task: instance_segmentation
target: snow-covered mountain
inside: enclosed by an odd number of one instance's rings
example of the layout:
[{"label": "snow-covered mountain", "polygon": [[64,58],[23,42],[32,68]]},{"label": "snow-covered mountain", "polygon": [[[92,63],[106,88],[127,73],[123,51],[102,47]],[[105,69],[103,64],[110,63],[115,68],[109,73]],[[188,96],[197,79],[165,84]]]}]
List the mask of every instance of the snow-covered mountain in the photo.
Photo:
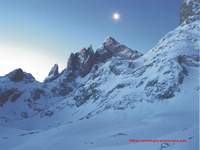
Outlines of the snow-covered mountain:
[{"label": "snow-covered mountain", "polygon": [[[184,0],[181,9],[181,24],[174,30],[168,33],[150,50],[147,53],[143,54],[136,50],[133,50],[122,44],[111,37],[106,38],[102,45],[99,49],[95,50],[90,46],[70,55],[65,69],[59,73],[58,65],[55,64],[50,71],[48,76],[42,83],[35,80],[31,74],[26,73],[21,69],[17,69],[6,75],[0,78],[0,119],[1,129],[0,143],[5,150],[46,149],[69,149],[73,150],[80,149],[108,150],[117,149],[148,149],[152,150],[175,149],[187,150],[194,149],[198,149],[198,143],[199,139],[198,135],[199,91],[199,65],[200,57],[199,53],[200,47],[200,0]],[[170,139],[186,139],[191,141],[186,143],[128,143],[128,139]]]}]

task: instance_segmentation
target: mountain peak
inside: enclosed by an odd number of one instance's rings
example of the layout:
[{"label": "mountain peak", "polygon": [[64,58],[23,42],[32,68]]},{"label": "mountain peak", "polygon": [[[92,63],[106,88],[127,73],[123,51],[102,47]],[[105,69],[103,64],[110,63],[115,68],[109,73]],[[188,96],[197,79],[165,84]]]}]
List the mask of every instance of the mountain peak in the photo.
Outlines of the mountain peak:
[{"label": "mountain peak", "polygon": [[181,23],[185,22],[186,23],[193,22],[191,21],[199,20],[200,18],[200,0],[183,0],[181,7],[180,22]]},{"label": "mountain peak", "polygon": [[32,81],[36,79],[30,74],[25,72],[20,68],[16,69],[15,70],[11,72],[6,75],[11,81],[15,82],[19,82],[23,80],[27,80]]},{"label": "mountain peak", "polygon": [[104,45],[115,45],[120,43],[113,38],[114,37],[109,36],[107,37],[106,38],[104,42]]},{"label": "mountain peak", "polygon": [[48,75],[48,77],[43,81],[45,82],[49,82],[55,79],[59,76],[59,69],[58,64],[54,64],[54,65],[51,69]]},{"label": "mountain peak", "polygon": [[81,76],[85,76],[91,69],[95,62],[94,61],[94,52],[91,45],[90,47],[81,49],[80,51],[75,53],[71,53],[70,57],[69,57],[67,66],[68,70],[69,70],[76,74],[77,73],[81,75]]},{"label": "mountain peak", "polygon": [[108,36],[105,40],[102,47],[101,48],[97,50],[98,55],[102,55],[103,59],[104,60],[111,57],[119,57],[127,59],[135,59],[143,55],[141,54],[143,53],[138,52],[137,50],[133,50],[127,47],[126,45],[122,44],[112,37],[110,36]]}]

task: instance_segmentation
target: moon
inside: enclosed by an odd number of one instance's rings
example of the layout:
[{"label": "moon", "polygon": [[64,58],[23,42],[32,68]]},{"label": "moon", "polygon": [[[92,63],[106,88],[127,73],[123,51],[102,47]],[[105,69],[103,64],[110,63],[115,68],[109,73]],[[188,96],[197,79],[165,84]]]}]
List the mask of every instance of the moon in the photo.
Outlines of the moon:
[{"label": "moon", "polygon": [[112,19],[116,21],[118,21],[121,17],[121,15],[117,12],[116,12],[112,14]]}]

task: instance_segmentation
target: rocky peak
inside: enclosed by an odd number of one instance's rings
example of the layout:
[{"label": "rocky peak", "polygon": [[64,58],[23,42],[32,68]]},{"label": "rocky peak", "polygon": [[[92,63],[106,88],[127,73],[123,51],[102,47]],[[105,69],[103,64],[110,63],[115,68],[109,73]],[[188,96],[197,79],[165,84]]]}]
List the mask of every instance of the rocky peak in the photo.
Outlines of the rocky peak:
[{"label": "rocky peak", "polygon": [[200,0],[183,0],[181,7],[180,22],[181,23],[185,22],[186,23],[193,22],[191,21],[199,20],[200,18]]},{"label": "rocky peak", "polygon": [[81,49],[82,50],[78,53],[81,63],[80,61],[81,65],[83,63],[85,63],[85,61],[87,61],[93,54],[94,56],[94,52],[91,45],[90,47]]},{"label": "rocky peak", "polygon": [[45,82],[49,82],[55,80],[59,75],[59,69],[58,64],[54,64],[54,65],[51,69],[48,75],[48,77],[43,81]]},{"label": "rocky peak", "polygon": [[68,61],[67,65],[67,69],[73,72],[77,70],[78,68],[79,70],[80,61],[77,53],[71,53],[69,58]]},{"label": "rocky peak", "polygon": [[17,69],[13,71],[6,75],[9,79],[10,81],[17,82],[23,81],[23,80],[32,82],[32,81],[36,79],[31,75],[32,74],[26,73],[20,68],[18,69]]},{"label": "rocky peak", "polygon": [[69,60],[68,61],[67,69],[73,72],[73,73],[77,73],[81,76],[85,76],[91,69],[95,62],[94,61],[94,52],[91,46],[90,47],[81,49],[80,51],[76,53],[72,53],[70,56]]},{"label": "rocky peak", "polygon": [[142,54],[135,50],[132,50],[124,45],[119,43],[118,41],[111,37],[107,37],[103,43],[101,48],[97,49],[94,54],[94,52],[92,46],[89,46],[91,47],[81,49],[79,52],[71,54],[68,61],[67,70],[72,73],[73,76],[79,75],[83,77],[89,73],[92,68],[95,64],[102,63],[106,61],[110,58],[114,57],[118,57],[124,59],[135,59],[141,56],[142,56]]},{"label": "rocky peak", "polygon": [[120,43],[113,38],[114,37],[108,36],[105,40],[103,44],[105,46],[111,46],[119,44]]},{"label": "rocky peak", "polygon": [[112,37],[111,38],[110,36],[106,38],[102,45],[104,45],[102,47],[106,49],[114,52],[113,49],[117,47],[119,45],[121,45],[119,42]]},{"label": "rocky peak", "polygon": [[107,37],[101,48],[96,51],[96,56],[98,61],[103,62],[101,61],[105,61],[109,58],[114,57],[118,57],[126,59],[135,59],[141,56],[142,56],[142,54],[135,50],[133,50],[122,44],[113,38],[111,37]]}]

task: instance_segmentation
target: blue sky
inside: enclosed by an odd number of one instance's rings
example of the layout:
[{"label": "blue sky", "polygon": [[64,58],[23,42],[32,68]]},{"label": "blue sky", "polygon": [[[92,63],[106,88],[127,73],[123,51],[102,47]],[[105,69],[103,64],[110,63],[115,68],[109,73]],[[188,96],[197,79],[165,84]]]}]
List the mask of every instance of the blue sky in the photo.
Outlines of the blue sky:
[{"label": "blue sky", "polygon": [[[2,61],[9,61],[5,59],[0,61],[0,75],[2,75],[18,66],[26,71],[31,72],[40,80],[44,78],[53,63],[58,63],[62,68],[66,66],[68,56],[72,52],[78,51],[80,48],[89,46],[91,43],[95,48],[99,47],[107,36],[111,36],[133,49],[136,49],[142,52],[145,52],[154,46],[159,39],[169,31],[176,27],[179,23],[179,13],[181,0],[0,0],[0,53],[12,61],[10,63]],[[112,18],[112,14],[116,11],[120,13],[121,17],[120,21],[114,21]],[[17,55],[12,57],[9,55]]]}]

